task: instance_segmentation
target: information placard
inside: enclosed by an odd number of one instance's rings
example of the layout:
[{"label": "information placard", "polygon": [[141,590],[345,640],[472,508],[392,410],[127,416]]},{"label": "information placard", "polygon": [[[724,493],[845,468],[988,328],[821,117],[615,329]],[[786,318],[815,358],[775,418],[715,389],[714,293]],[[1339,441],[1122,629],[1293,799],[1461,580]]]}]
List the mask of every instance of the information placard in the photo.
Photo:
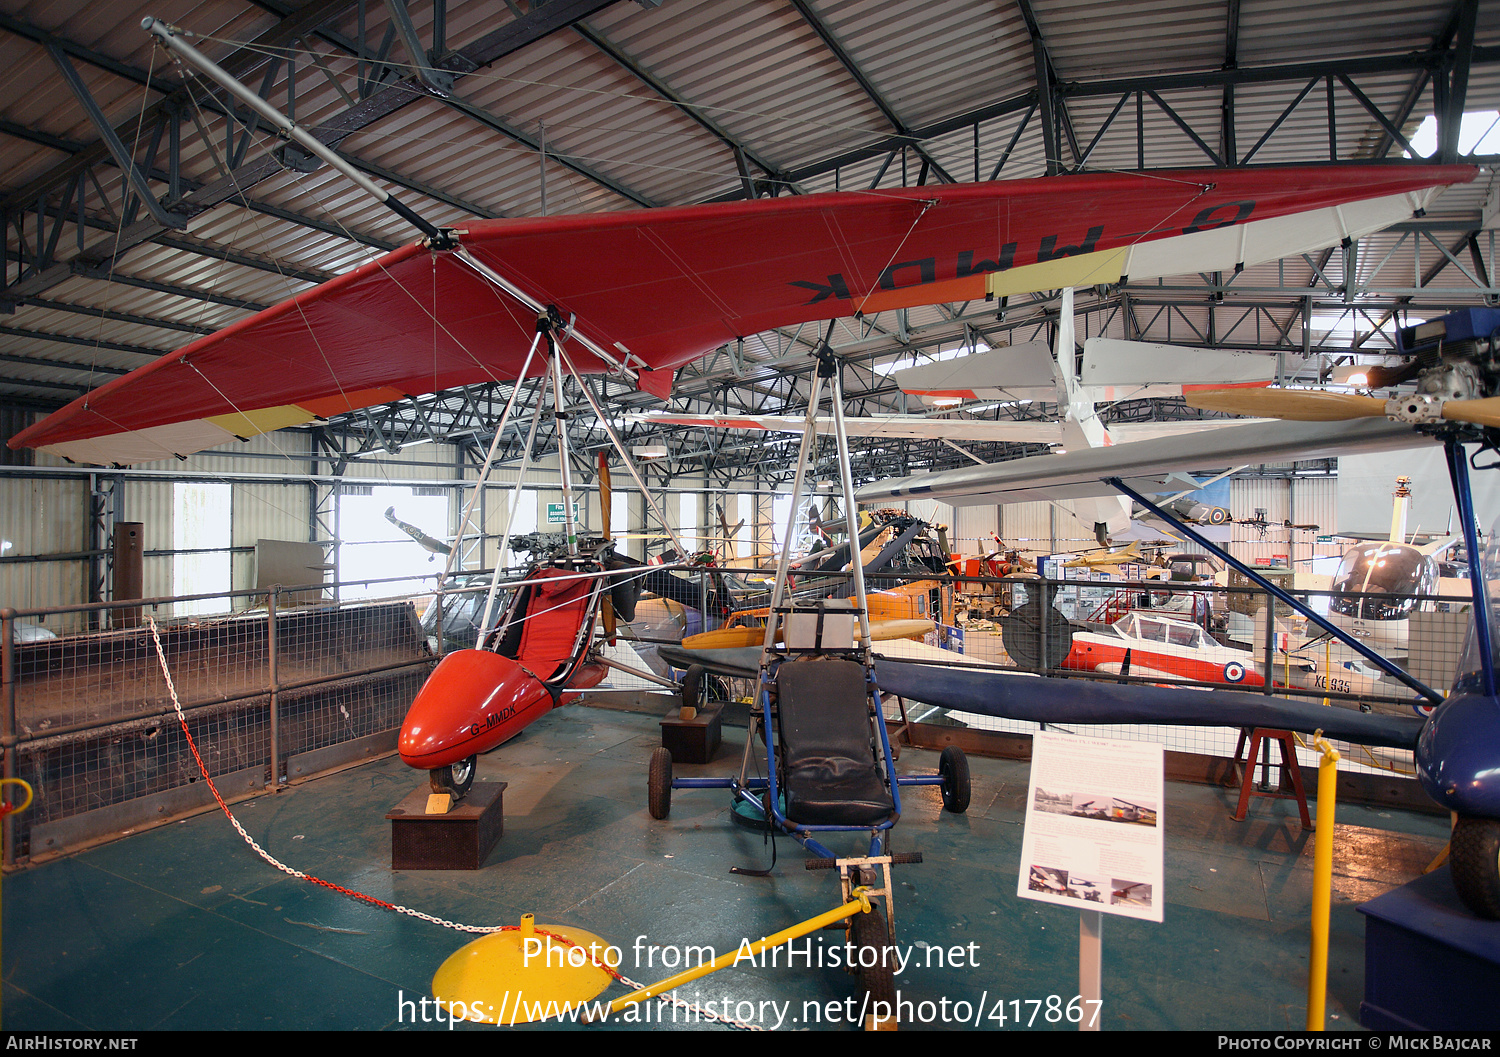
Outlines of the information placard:
[{"label": "information placard", "polygon": [[1162,818],[1164,755],[1161,744],[1090,738],[1043,731],[1035,733],[1018,891],[1019,897],[1146,920],[1162,922],[1162,889],[1164,853]]}]

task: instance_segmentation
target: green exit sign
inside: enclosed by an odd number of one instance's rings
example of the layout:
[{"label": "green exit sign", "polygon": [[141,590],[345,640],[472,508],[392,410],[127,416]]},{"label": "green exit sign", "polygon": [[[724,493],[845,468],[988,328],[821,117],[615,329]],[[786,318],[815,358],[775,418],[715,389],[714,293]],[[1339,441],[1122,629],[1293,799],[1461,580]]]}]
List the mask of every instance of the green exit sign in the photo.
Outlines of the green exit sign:
[{"label": "green exit sign", "polygon": [[[546,524],[551,525],[566,525],[568,520],[565,515],[565,504],[560,502],[556,503],[548,502],[546,506]],[[572,504],[572,520],[576,523],[579,519],[577,501]]]}]

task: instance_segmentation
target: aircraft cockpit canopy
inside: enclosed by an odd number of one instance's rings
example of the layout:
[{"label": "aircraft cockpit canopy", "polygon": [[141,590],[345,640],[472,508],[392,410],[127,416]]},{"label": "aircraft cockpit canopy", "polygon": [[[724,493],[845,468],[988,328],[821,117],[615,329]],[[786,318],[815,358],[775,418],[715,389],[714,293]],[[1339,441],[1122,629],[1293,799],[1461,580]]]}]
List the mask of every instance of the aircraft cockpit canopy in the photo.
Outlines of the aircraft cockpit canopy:
[{"label": "aircraft cockpit canopy", "polygon": [[[1438,568],[1435,560],[1416,547],[1392,542],[1370,542],[1350,549],[1344,554],[1332,583],[1335,594],[1329,605],[1333,612],[1347,616],[1370,620],[1395,620],[1407,618],[1417,603],[1417,596],[1434,594],[1438,585]],[[1368,595],[1400,597],[1364,597]]]}]

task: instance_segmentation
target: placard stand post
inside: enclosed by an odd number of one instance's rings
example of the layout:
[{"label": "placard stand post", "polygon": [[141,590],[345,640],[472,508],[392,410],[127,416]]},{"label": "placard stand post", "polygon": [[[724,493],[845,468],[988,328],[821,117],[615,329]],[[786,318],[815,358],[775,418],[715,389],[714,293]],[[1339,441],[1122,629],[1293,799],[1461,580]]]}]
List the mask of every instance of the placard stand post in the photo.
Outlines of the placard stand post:
[{"label": "placard stand post", "polygon": [[1078,1031],[1101,1031],[1102,1009],[1102,929],[1103,915],[1100,911],[1080,910],[1079,956],[1079,996],[1081,1000],[1081,1014]]}]

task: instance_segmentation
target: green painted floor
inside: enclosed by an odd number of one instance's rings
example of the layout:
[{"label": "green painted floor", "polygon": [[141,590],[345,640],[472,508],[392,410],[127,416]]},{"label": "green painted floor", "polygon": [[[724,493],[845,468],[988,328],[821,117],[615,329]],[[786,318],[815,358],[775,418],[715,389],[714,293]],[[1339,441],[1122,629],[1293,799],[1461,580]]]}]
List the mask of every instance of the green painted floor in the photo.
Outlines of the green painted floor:
[{"label": "green painted floor", "polygon": [[[774,877],[731,875],[730,866],[765,867],[770,857],[761,837],[730,822],[724,792],[678,790],[669,820],[654,822],[645,809],[647,757],[660,740],[656,717],[576,706],[553,713],[480,762],[479,780],[506,780],[505,836],[479,872],[392,872],[387,811],[424,780],[392,757],[237,805],[244,828],[265,850],[295,869],[437,917],[477,925],[514,924],[529,910],[539,922],[579,926],[623,948],[626,974],[643,983],[671,975],[655,960],[688,945],[712,945],[720,954],[838,904],[835,875],[802,869],[803,850],[781,839]],[[470,937],[437,925],[371,906],[282,873],[262,861],[216,811],[6,875],[3,882],[3,1027],[8,1030],[446,1029],[420,1004],[440,963]],[[1109,1030],[1300,1029],[1304,1024],[1312,848],[1288,803],[1256,800],[1247,823],[1232,822],[1229,791],[1167,783],[1165,923],[1105,918],[1103,1026]],[[981,1026],[1013,1028],[1015,1011],[1045,1029],[1047,1013],[1077,991],[1078,914],[1016,897],[1028,764],[971,757],[975,796],[966,816],[944,813],[935,788],[908,789],[894,848],[923,851],[925,863],[898,868],[897,939],[918,953],[964,947],[965,965],[910,967],[896,980],[910,1026],[953,1027],[960,1010]],[[1354,1030],[1363,981],[1363,919],[1356,905],[1416,876],[1446,840],[1443,818],[1348,806],[1339,811],[1327,1027]],[[841,969],[743,965],[689,985],[680,994],[722,1011],[727,1004],[764,1026],[842,1028],[856,981]],[[677,774],[736,772],[744,729],[726,728],[726,746],[712,766]],[[907,748],[900,769],[931,772],[937,754]]]}]

